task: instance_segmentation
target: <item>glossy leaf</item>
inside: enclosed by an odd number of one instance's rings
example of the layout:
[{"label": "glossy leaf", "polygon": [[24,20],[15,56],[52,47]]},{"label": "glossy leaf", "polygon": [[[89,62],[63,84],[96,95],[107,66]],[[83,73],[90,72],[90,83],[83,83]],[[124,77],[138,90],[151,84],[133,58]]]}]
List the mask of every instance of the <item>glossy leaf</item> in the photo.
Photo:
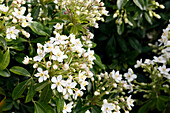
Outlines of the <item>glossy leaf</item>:
[{"label": "glossy leaf", "polygon": [[134,3],[142,10],[143,10],[142,2],[141,1],[143,0],[133,0]]},{"label": "glossy leaf", "polygon": [[0,61],[0,70],[4,70],[9,64],[10,60],[10,54],[9,49],[5,52],[6,53],[2,55]]},{"label": "glossy leaf", "polygon": [[126,52],[128,50],[127,47],[126,41],[121,37],[119,37],[117,38],[119,45],[124,52]]},{"label": "glossy leaf", "polygon": [[45,110],[47,109],[39,102],[34,102],[34,113],[49,113]]},{"label": "glossy leaf", "polygon": [[35,83],[33,79],[32,78],[30,88],[28,90],[26,98],[25,103],[30,102],[34,96],[35,92],[34,87],[34,83]]},{"label": "glossy leaf", "polygon": [[145,15],[145,19],[152,25],[152,21],[150,16],[145,12],[144,15]]},{"label": "glossy leaf", "polygon": [[50,100],[52,96],[52,92],[51,87],[50,85],[47,85],[43,90],[41,93],[40,98],[40,102],[44,103],[48,103]]},{"label": "glossy leaf", "polygon": [[120,24],[122,25],[117,25],[117,31],[119,35],[122,35],[124,31],[124,23]]},{"label": "glossy leaf", "polygon": [[1,71],[0,69],[0,75],[4,77],[10,77],[10,74],[8,72],[4,71]]},{"label": "glossy leaf", "polygon": [[96,54],[94,54],[94,55],[96,59],[94,61],[101,69],[105,70],[105,68],[104,64],[102,64],[101,58]]},{"label": "glossy leaf", "polygon": [[0,35],[0,44],[4,49],[5,51],[7,48],[6,40],[2,37]]},{"label": "glossy leaf", "polygon": [[46,82],[39,83],[35,85],[35,91],[40,91],[50,83],[48,81],[44,81]]},{"label": "glossy leaf", "polygon": [[128,1],[129,0],[117,0],[117,6],[119,10],[123,8],[121,7],[124,7]]},{"label": "glossy leaf", "polygon": [[22,94],[26,88],[30,80],[29,78],[28,80],[26,80],[18,84],[14,89],[12,93],[12,98],[15,100],[19,98]]},{"label": "glossy leaf", "polygon": [[132,48],[133,48],[139,52],[140,54],[142,51],[142,47],[138,40],[135,38],[129,38],[129,40],[128,40]]},{"label": "glossy leaf", "polygon": [[12,66],[14,67],[10,68],[10,71],[16,74],[25,76],[30,77],[31,77],[31,75],[27,70],[22,67],[18,66]]},{"label": "glossy leaf", "polygon": [[40,6],[37,6],[33,8],[31,14],[34,20],[38,18],[40,11]]},{"label": "glossy leaf", "polygon": [[57,97],[56,99],[57,111],[58,113],[62,113],[64,106],[64,100],[62,96],[60,94],[58,99]]},{"label": "glossy leaf", "polygon": [[36,21],[29,23],[29,27],[33,30],[32,31],[39,35],[44,36],[50,36],[50,29],[49,31],[48,27],[45,26],[39,22],[34,22]]}]

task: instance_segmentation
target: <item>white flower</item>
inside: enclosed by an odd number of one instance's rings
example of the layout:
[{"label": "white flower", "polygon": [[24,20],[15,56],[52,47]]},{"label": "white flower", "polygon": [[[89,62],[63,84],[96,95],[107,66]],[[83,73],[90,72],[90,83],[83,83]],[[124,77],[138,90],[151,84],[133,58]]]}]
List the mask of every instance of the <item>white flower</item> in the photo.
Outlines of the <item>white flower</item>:
[{"label": "white flower", "polygon": [[5,12],[7,12],[9,8],[10,7],[6,7],[3,3],[1,6],[0,4],[0,11]]},{"label": "white flower", "polygon": [[127,107],[128,105],[129,109],[133,109],[130,107],[135,105],[132,103],[135,101],[132,99],[131,98],[132,95],[130,95],[127,99]]},{"label": "white flower", "polygon": [[90,111],[88,110],[84,113],[90,113]]},{"label": "white flower", "polygon": [[163,74],[165,75],[163,76],[169,79],[170,79],[170,73],[169,75],[170,68],[166,68],[166,65],[162,65],[164,66],[159,66],[158,69],[162,75]]},{"label": "white flower", "polygon": [[112,103],[108,103],[106,99],[104,99],[103,102],[102,109],[101,107],[102,113],[112,113],[112,109],[113,111],[115,109],[115,105]]},{"label": "white flower", "polygon": [[133,67],[137,68],[141,66],[142,64],[142,59],[139,60],[138,59],[136,63],[138,63],[134,65],[136,66]]},{"label": "white flower", "polygon": [[25,59],[22,61],[24,65],[25,64],[29,64],[29,57],[27,56],[23,58]]},{"label": "white flower", "polygon": [[129,82],[130,82],[137,78],[138,77],[134,74],[132,69],[130,67],[128,70],[128,73],[125,73],[124,76],[128,81]]},{"label": "white flower", "polygon": [[150,65],[154,65],[154,62],[153,61],[149,59],[145,59],[144,63]]},{"label": "white flower", "polygon": [[63,22],[60,26],[60,23],[58,23],[53,27],[58,30],[63,28]]},{"label": "white flower", "polygon": [[119,71],[115,72],[114,69],[110,74],[110,75],[116,82],[120,82],[122,78],[122,76],[123,75],[119,74]]},{"label": "white flower", "polygon": [[32,13],[28,13],[26,17],[26,18],[28,22],[32,22],[33,17],[32,19],[31,14]]},{"label": "white flower", "polygon": [[73,96],[73,97],[76,101],[78,96],[79,97],[83,96],[83,92],[81,90],[77,90]]},{"label": "white flower", "polygon": [[24,18],[24,15],[23,14],[25,13],[26,9],[25,7],[22,7],[21,10],[19,10],[16,8],[14,8],[14,12],[11,13],[18,19],[20,19]]},{"label": "white flower", "polygon": [[153,58],[155,59],[152,61],[159,63],[166,63],[166,59],[164,57],[160,56],[158,57],[154,56]]},{"label": "white flower", "polygon": [[58,75],[56,79],[55,75],[54,77],[52,77],[51,81],[54,83],[51,85],[51,89],[55,89],[57,87],[58,92],[63,92],[63,88],[62,85],[65,86],[66,86],[66,82],[63,80],[62,79],[62,75]]},{"label": "white flower", "polygon": [[48,61],[46,64],[46,67],[49,68],[50,68],[52,63],[50,62],[52,61]]},{"label": "white flower", "polygon": [[39,77],[38,81],[41,83],[42,82],[48,79],[46,78],[49,78],[48,71],[49,70],[43,71],[42,68],[37,68],[38,72],[38,73],[33,76],[38,77]]},{"label": "white flower", "polygon": [[71,112],[73,110],[71,110],[73,107],[73,102],[68,103],[67,106],[65,102],[64,104],[63,113]]},{"label": "white flower", "polygon": [[16,30],[14,25],[13,27],[7,28],[6,33],[7,34],[6,38],[9,39],[16,39],[17,36],[20,31],[17,29]]},{"label": "white flower", "polygon": [[78,84],[76,82],[72,82],[71,78],[70,80],[69,78],[66,82],[65,87],[63,91],[63,95],[65,95],[68,90],[68,92],[71,96],[73,93],[73,92],[72,88],[76,88],[74,87]]},{"label": "white flower", "polygon": [[54,55],[53,54],[51,59],[53,60],[57,60],[59,62],[63,62],[63,59],[69,58],[66,56],[68,55],[64,55],[64,51],[63,53],[59,48],[59,46],[56,46],[52,51]]}]

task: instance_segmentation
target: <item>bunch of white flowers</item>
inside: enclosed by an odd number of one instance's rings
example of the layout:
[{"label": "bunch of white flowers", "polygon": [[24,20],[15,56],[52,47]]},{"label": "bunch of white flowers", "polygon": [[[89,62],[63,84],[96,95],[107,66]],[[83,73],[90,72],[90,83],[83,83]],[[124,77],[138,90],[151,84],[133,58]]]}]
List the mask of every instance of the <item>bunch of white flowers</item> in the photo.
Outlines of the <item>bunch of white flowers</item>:
[{"label": "bunch of white flowers", "polygon": [[[64,99],[74,99],[76,100],[78,96],[83,96],[83,90],[86,90],[86,86],[89,84],[87,80],[93,78],[93,74],[90,70],[90,69],[94,63],[95,58],[94,55],[94,51],[89,48],[91,47],[88,47],[89,43],[90,40],[83,38],[86,37],[88,36],[84,36],[77,38],[74,34],[70,34],[69,36],[58,34],[60,33],[54,32],[55,36],[56,37],[51,37],[49,41],[45,42],[44,46],[43,44],[37,43],[37,56],[33,57],[33,61],[27,56],[25,57],[23,62],[24,64],[33,63],[33,67],[37,69],[38,73],[37,73],[33,76],[38,77],[38,82],[42,82],[47,80],[48,79],[52,80],[51,81],[51,89],[63,94]],[[56,29],[61,30],[62,28],[62,24],[57,23],[54,27]]]},{"label": "bunch of white flowers", "polygon": [[21,6],[25,4],[25,0],[14,0],[10,6],[5,6],[5,4],[0,5],[0,13],[1,17],[0,19],[2,19],[1,25],[2,29],[6,29],[6,38],[9,39],[15,39],[17,38],[20,31],[21,31],[24,36],[28,38],[30,37],[30,34],[20,27],[26,28],[24,27],[27,27],[29,22],[32,22],[33,17],[32,19],[31,14],[32,13],[29,13],[25,16],[26,7]]},{"label": "bunch of white flowers", "polygon": [[[94,103],[98,103],[101,101],[103,101],[103,103],[101,107],[102,112],[105,113],[109,113],[113,112],[116,113],[120,113],[121,107],[124,111],[128,112],[127,111],[133,109],[130,107],[135,105],[133,104],[134,100],[132,98],[131,100],[131,95],[128,97],[125,96],[127,91],[128,90],[129,90],[128,93],[134,92],[133,91],[133,86],[134,88],[133,82],[137,77],[137,75],[132,72],[134,71],[130,68],[129,68],[127,73],[124,73],[124,75],[120,74],[119,71],[116,71],[114,70],[109,74],[106,72],[99,75],[97,75],[97,80],[95,81],[96,87],[97,90],[94,93],[93,101]],[[106,94],[107,96],[105,96]],[[105,98],[107,97],[107,99]],[[126,109],[127,107],[127,110]]]},{"label": "bunch of white flowers", "polygon": [[74,23],[81,23],[79,24],[83,23],[89,25],[87,26],[91,26],[97,28],[99,27],[97,22],[95,21],[100,21],[98,20],[104,21],[104,18],[100,16],[104,15],[108,16],[108,12],[104,6],[104,3],[99,0],[61,0],[63,1],[59,0],[55,0],[54,3],[56,4],[56,8],[61,10],[65,9],[64,13],[69,15],[70,19],[71,22]]},{"label": "bunch of white flowers", "polygon": [[[152,81],[150,84],[144,83],[139,83],[139,85],[137,85],[139,91],[144,92],[149,94],[142,95],[145,97],[143,98],[149,98],[155,95],[155,93],[158,95],[156,95],[158,99],[159,95],[161,95],[162,92],[161,91],[162,89],[165,93],[169,94],[166,92],[169,91],[169,85],[168,85],[170,81],[170,68],[168,68],[169,63],[170,59],[170,40],[169,42],[170,36],[170,24],[169,24],[166,29],[163,29],[163,33],[160,40],[159,38],[158,40],[160,43],[157,51],[161,50],[160,54],[159,56],[155,56],[154,55],[153,60],[147,59],[145,59],[144,63],[142,63],[142,59],[139,60],[141,61],[137,61],[137,65],[136,63],[135,68],[142,67],[144,72],[148,72],[150,77]],[[144,89],[143,87],[148,85],[152,87],[152,89]],[[153,92],[154,90],[155,92]],[[158,90],[155,90],[156,89]]]}]

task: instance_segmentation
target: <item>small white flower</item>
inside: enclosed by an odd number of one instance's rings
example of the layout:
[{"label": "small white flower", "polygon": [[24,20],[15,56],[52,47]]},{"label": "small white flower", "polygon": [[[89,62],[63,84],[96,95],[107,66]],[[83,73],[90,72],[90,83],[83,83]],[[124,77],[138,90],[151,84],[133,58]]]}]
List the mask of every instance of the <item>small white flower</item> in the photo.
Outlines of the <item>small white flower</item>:
[{"label": "small white flower", "polygon": [[88,110],[84,113],[90,113],[90,111]]},{"label": "small white flower", "polygon": [[14,25],[13,27],[7,28],[6,33],[7,34],[6,38],[9,39],[16,39],[17,36],[20,31],[17,29],[16,30]]},{"label": "small white flower", "polygon": [[132,69],[130,67],[128,70],[128,73],[125,73],[124,76],[128,81],[129,82],[130,82],[137,78],[138,77],[134,74]]},{"label": "small white flower", "polygon": [[129,109],[133,109],[130,107],[135,105],[132,103],[135,101],[132,99],[131,98],[132,95],[130,95],[127,99],[127,107],[128,105]]},{"label": "small white flower", "polygon": [[137,68],[141,66],[142,64],[142,59],[139,60],[138,59],[134,67]]},{"label": "small white flower", "polygon": [[25,63],[26,65],[29,64],[29,57],[27,56],[23,58],[25,59],[22,61],[24,65]]},{"label": "small white flower", "polygon": [[48,71],[49,70],[43,71],[42,68],[37,68],[38,72],[38,73],[33,76],[38,77],[39,77],[38,81],[41,83],[42,82],[48,79],[46,78],[49,78]]},{"label": "small white flower", "polygon": [[63,80],[62,79],[62,75],[58,75],[56,79],[55,75],[54,77],[52,77],[51,81],[54,83],[51,85],[51,89],[55,89],[57,87],[58,92],[63,92],[63,86],[66,86],[66,82]]},{"label": "small white flower", "polygon": [[50,62],[52,61],[48,61],[46,64],[46,67],[49,68],[50,68],[52,63]]},{"label": "small white flower", "polygon": [[65,87],[63,90],[63,95],[65,95],[67,91],[70,95],[73,95],[73,90],[71,89],[76,88],[74,87],[78,84],[76,82],[72,82],[71,78],[70,80],[69,78],[66,82]]},{"label": "small white flower", "polygon": [[58,23],[53,27],[58,30],[63,28],[63,22],[60,26],[60,23]]},{"label": "small white flower", "polygon": [[73,110],[71,110],[73,107],[73,102],[68,103],[67,106],[65,102],[64,104],[63,113],[71,112]]},{"label": "small white flower", "polygon": [[120,82],[122,78],[122,76],[123,75],[119,74],[119,71],[115,72],[114,69],[110,74],[110,75],[116,82]]},{"label": "small white flower", "polygon": [[162,65],[164,66],[159,66],[158,69],[162,75],[163,74],[165,75],[163,76],[169,79],[170,79],[170,73],[169,75],[170,68],[166,68],[166,65]]},{"label": "small white flower", "polygon": [[166,59],[164,57],[160,56],[158,57],[154,56],[153,58],[155,59],[152,61],[159,63],[164,63],[162,64],[166,63]]},{"label": "small white flower", "polygon": [[106,99],[104,99],[103,102],[102,109],[101,107],[102,113],[112,113],[112,109],[113,111],[115,109],[115,105],[112,103],[108,103]]},{"label": "small white flower", "polygon": [[83,92],[81,90],[77,90],[73,96],[73,97],[76,101],[78,96],[79,97],[83,96]]}]

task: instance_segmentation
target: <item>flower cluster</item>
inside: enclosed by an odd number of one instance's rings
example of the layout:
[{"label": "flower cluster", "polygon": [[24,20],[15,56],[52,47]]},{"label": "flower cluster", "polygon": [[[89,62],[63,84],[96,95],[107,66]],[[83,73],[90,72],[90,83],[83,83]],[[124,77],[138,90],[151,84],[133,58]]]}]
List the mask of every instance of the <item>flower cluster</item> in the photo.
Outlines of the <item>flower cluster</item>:
[{"label": "flower cluster", "polygon": [[[125,111],[127,112],[133,108],[130,107],[134,106],[133,102],[135,101],[132,99],[131,100],[131,95],[128,97],[125,96],[127,91],[128,90],[129,90],[128,93],[134,92],[133,91],[133,82],[137,77],[137,75],[132,72],[134,71],[130,68],[129,68],[127,73],[124,73],[123,75],[118,72],[120,71],[116,71],[114,70],[109,74],[106,72],[96,76],[99,77],[96,79],[99,79],[95,81],[95,82],[97,89],[94,93],[93,102],[98,103],[102,100],[99,99],[102,99],[103,101],[103,105],[102,103],[101,109],[103,113],[109,113],[113,112],[116,113],[120,113],[121,108]],[[128,110],[124,109],[127,107]],[[109,97],[106,99],[104,98]],[[105,96],[106,95],[108,96]]]},{"label": "flower cluster", "polygon": [[104,6],[104,3],[99,0],[84,0],[86,1],[82,0],[65,0],[59,1],[61,0],[55,0],[54,3],[56,4],[56,8],[62,10],[63,10],[62,8],[66,9],[65,10],[64,13],[69,15],[70,19],[72,23],[78,23],[82,24],[83,23],[89,25],[87,26],[91,26],[97,28],[99,27],[97,22],[95,21],[100,21],[98,20],[104,21],[104,18],[100,16],[104,15],[108,16],[108,12]]},{"label": "flower cluster", "polygon": [[26,16],[24,15],[26,11],[26,7],[21,6],[24,5],[26,3],[25,0],[14,0],[10,6],[5,6],[5,4],[0,5],[0,13],[1,17],[0,19],[2,19],[1,25],[1,29],[5,29],[6,31],[6,38],[9,39],[16,39],[18,37],[18,33],[21,31],[24,36],[28,38],[30,37],[30,34],[20,27],[26,28],[24,27],[27,27],[29,22],[32,22],[33,17],[32,19],[31,14],[32,13],[28,13]]},{"label": "flower cluster", "polygon": [[[161,90],[164,90],[165,94],[169,89],[169,85],[168,85],[170,81],[170,68],[167,68],[169,64],[168,63],[170,60],[170,41],[168,40],[170,35],[170,23],[166,29],[163,29],[163,33],[161,37],[162,38],[158,40],[160,43],[157,51],[161,51],[159,56],[155,56],[154,55],[153,60],[147,59],[145,59],[144,63],[142,63],[142,59],[138,60],[136,66],[135,64],[135,68],[142,67],[144,72],[148,72],[150,74],[149,77],[151,78],[152,82],[150,84],[142,83],[141,84],[139,83],[140,86],[137,86],[139,90],[139,91],[143,92],[144,91],[149,94],[142,95],[146,98],[154,97],[154,93],[152,96],[153,91],[155,91],[157,97],[162,94]],[[144,86],[150,86],[152,87],[152,91],[149,89],[144,88]],[[156,89],[158,90],[155,90]]]},{"label": "flower cluster", "polygon": [[32,61],[27,55],[24,59],[23,63],[26,64],[30,63],[34,63],[33,67],[37,69],[38,73],[37,73],[33,76],[38,77],[38,81],[41,82],[48,80],[46,79],[51,79],[51,89],[58,91],[60,93],[62,93],[65,99],[72,99],[71,97],[76,100],[77,98],[78,97],[83,95],[83,90],[86,90],[86,87],[88,84],[87,78],[93,78],[93,74],[90,70],[90,69],[94,63],[93,62],[95,59],[93,50],[90,50],[90,48],[89,44],[93,43],[87,38],[89,36],[76,37],[73,33],[68,36],[57,33],[56,30],[61,30],[63,25],[58,23],[54,26],[55,30],[54,31],[55,37],[51,37],[50,40],[43,45],[39,43],[37,43],[37,48],[38,46],[37,52],[38,56],[33,57]]}]

